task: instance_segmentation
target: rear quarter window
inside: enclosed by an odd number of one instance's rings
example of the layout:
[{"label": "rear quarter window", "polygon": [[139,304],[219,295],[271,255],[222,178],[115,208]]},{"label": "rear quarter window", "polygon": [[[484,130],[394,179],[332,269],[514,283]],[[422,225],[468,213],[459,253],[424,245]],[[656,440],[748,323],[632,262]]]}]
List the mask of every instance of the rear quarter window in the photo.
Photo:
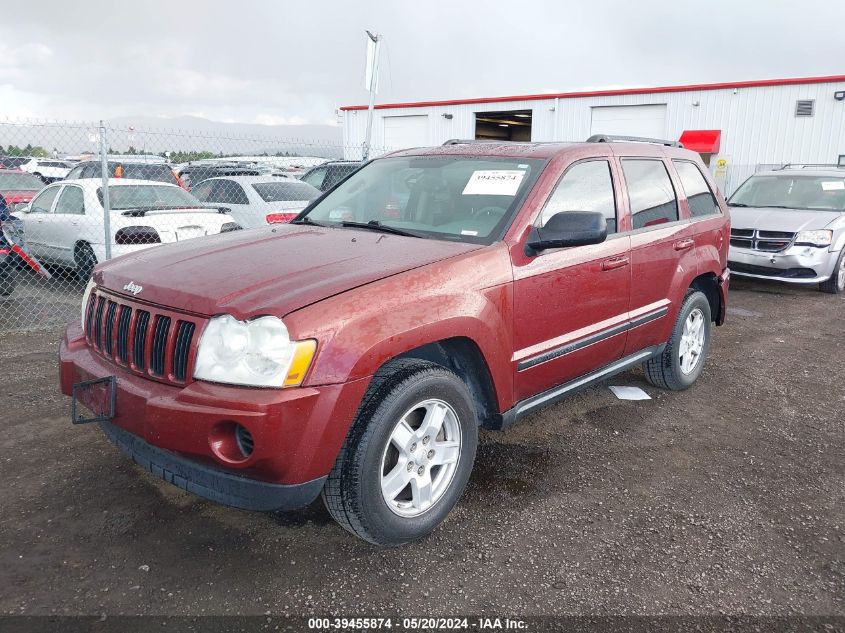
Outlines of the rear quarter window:
[{"label": "rear quarter window", "polygon": [[721,213],[721,210],[706,181],[697,166],[693,163],[685,161],[675,160],[673,163],[680,179],[689,206],[690,214],[694,217],[702,217]]}]

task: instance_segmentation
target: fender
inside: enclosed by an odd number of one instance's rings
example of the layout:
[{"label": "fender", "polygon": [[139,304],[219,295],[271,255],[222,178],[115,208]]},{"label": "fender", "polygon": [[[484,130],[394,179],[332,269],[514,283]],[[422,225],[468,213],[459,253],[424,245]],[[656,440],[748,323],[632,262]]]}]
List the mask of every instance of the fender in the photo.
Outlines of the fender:
[{"label": "fender", "polygon": [[[489,369],[501,410],[510,406],[512,397],[512,377],[510,369],[510,351],[512,347],[512,274],[507,246],[501,242],[485,248],[368,284],[306,307],[284,317],[293,339],[313,338],[318,341],[318,350],[305,384],[311,386],[349,382],[371,376],[387,361],[420,346],[455,337],[466,337],[477,345]],[[483,277],[486,285],[479,289],[479,277]]]}]

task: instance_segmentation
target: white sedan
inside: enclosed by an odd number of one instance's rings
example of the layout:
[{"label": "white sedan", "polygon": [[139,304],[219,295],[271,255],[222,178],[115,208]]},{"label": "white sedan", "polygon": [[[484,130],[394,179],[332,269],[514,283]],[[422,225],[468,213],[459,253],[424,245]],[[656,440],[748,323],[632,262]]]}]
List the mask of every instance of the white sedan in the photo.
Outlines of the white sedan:
[{"label": "white sedan", "polygon": [[[209,207],[178,186],[165,183],[121,178],[109,180],[111,256],[116,256],[137,251],[162,243],[178,242],[202,236],[239,229],[228,214],[215,207]],[[100,179],[78,179],[59,182],[46,187],[25,207],[14,214],[23,221],[26,244],[34,255],[43,262],[74,268],[81,279],[88,279],[95,264],[105,260],[105,229],[102,186]]]},{"label": "white sedan", "polygon": [[191,191],[199,200],[229,209],[233,218],[242,228],[253,228],[275,223],[282,223],[290,221],[312,201],[322,194],[319,190],[308,184],[292,178],[265,176],[232,176],[208,178],[193,186]]}]

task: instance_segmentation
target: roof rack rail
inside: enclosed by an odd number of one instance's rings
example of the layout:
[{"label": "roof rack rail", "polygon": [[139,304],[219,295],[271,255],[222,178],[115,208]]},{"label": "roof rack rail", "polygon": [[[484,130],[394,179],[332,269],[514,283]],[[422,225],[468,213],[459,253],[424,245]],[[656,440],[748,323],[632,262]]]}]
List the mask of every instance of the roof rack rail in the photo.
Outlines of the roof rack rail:
[{"label": "roof rack rail", "polygon": [[602,134],[597,134],[589,137],[586,142],[590,143],[605,142],[636,142],[654,144],[679,148],[683,148],[683,144],[678,141],[672,141],[668,140],[644,137],[616,135]]},{"label": "roof rack rail", "polygon": [[465,144],[492,143],[509,143],[514,141],[503,140],[495,139],[459,139],[450,139],[446,141],[442,144],[443,146]]},{"label": "roof rack rail", "polygon": [[824,164],[816,164],[794,163],[787,163],[775,168],[775,170],[794,169],[810,169],[821,168],[825,169],[829,168],[838,169],[845,169],[845,164],[838,164],[834,163]]}]

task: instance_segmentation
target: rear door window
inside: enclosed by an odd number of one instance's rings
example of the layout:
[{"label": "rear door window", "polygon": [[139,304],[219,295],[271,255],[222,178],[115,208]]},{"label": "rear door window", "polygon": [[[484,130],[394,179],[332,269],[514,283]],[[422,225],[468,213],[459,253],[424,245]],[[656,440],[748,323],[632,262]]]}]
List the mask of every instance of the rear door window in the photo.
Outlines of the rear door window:
[{"label": "rear door window", "polygon": [[82,189],[76,186],[66,186],[59,199],[56,205],[54,213],[59,214],[84,215],[85,211],[84,204],[84,197]]},{"label": "rear door window", "polygon": [[677,198],[665,165],[660,159],[622,159],[622,167],[626,182],[634,230],[656,226],[662,224],[678,221],[679,217]]},{"label": "rear door window", "polygon": [[248,205],[249,200],[241,185],[234,181],[226,179],[214,180],[214,186],[211,196],[211,201],[227,204]]},{"label": "rear door window", "polygon": [[717,202],[699,169],[696,165],[690,162],[677,160],[673,162],[679,176],[687,199],[690,212],[693,217],[702,217],[722,213]]}]

